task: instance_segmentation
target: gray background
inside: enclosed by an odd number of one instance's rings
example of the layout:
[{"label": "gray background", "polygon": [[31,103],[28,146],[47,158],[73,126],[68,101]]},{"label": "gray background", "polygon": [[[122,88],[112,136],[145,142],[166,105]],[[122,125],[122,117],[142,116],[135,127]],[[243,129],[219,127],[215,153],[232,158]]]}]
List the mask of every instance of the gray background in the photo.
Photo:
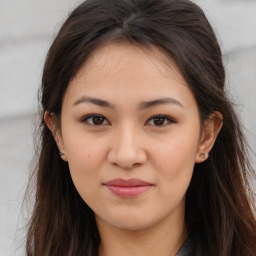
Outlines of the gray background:
[{"label": "gray background", "polygon": [[[69,11],[81,1],[69,0],[0,0],[0,252],[0,256],[24,255],[22,243],[24,239],[24,231],[23,227],[27,212],[21,211],[21,207],[30,168],[31,160],[34,152],[33,141],[34,120],[33,115],[36,111],[37,90],[40,80],[45,55],[53,37]],[[237,104],[237,108],[242,118],[251,147],[256,151],[256,120],[255,116],[256,106],[256,13],[256,0],[195,0],[203,9],[217,32],[223,50],[225,63],[228,74],[228,86],[233,99]],[[255,164],[255,157],[252,158]]]}]

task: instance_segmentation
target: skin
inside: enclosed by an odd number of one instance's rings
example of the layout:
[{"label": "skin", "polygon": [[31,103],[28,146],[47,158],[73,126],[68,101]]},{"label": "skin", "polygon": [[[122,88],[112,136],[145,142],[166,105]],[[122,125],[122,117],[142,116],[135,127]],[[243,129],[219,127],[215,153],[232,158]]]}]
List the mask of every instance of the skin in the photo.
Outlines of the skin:
[{"label": "skin", "polygon": [[[99,256],[132,255],[158,255],[167,256],[175,255],[186,238],[187,234],[184,218],[185,206],[185,194],[191,180],[194,164],[199,163],[208,159],[201,157],[201,153],[210,152],[221,126],[217,119],[211,118],[200,127],[199,111],[194,96],[174,64],[169,60],[156,48],[146,49],[133,45],[125,44],[110,44],[96,51],[80,70],[70,83],[64,96],[61,117],[61,129],[55,124],[51,115],[46,111],[45,116],[45,121],[53,133],[57,144],[63,154],[62,159],[68,162],[73,181],[79,193],[84,200],[94,211],[101,238],[101,243],[99,249]],[[114,194],[103,184],[117,178],[127,179],[135,178],[152,183],[151,189],[134,198],[122,198]],[[95,101],[88,101],[88,97],[107,101],[110,106],[101,106]],[[169,98],[169,102],[147,105],[142,103]],[[104,118],[86,118],[87,114],[96,114]],[[159,114],[168,116],[158,120],[152,117]]]}]

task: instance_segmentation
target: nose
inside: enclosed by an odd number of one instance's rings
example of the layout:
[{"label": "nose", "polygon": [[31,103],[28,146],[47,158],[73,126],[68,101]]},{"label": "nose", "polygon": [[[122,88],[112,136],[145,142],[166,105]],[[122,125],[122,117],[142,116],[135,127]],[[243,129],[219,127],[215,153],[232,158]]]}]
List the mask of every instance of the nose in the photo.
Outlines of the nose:
[{"label": "nose", "polygon": [[136,133],[135,129],[134,129],[127,127],[123,127],[125,128],[121,129],[113,135],[114,137],[111,148],[108,155],[108,161],[112,164],[116,165],[123,169],[130,169],[134,167],[134,166],[138,166],[143,164],[147,161],[147,156],[144,147],[145,146],[141,137],[137,131]]}]

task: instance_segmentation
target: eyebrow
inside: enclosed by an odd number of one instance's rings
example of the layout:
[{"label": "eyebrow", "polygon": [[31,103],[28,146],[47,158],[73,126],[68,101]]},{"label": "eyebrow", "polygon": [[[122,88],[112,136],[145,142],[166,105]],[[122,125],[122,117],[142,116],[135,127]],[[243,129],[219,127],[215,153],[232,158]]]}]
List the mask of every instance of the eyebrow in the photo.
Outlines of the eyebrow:
[{"label": "eyebrow", "polygon": [[[167,97],[168,98],[163,98],[157,99],[150,101],[141,102],[138,109],[141,110],[152,107],[165,104],[173,104],[182,107],[184,107],[184,105],[179,101],[175,99]],[[113,109],[115,109],[115,106],[107,101],[97,98],[96,98],[84,96],[75,101],[73,105],[75,106],[82,103],[90,103],[98,106],[105,107]]]},{"label": "eyebrow", "polygon": [[167,97],[168,98],[162,98],[150,101],[140,103],[139,108],[139,110],[148,108],[159,105],[168,104],[174,104],[183,108],[184,108],[184,105],[179,101],[175,99]]},{"label": "eyebrow", "polygon": [[75,106],[82,103],[89,103],[97,105],[102,107],[106,107],[114,109],[115,108],[114,105],[104,100],[96,98],[84,96],[80,98],[73,104]]}]

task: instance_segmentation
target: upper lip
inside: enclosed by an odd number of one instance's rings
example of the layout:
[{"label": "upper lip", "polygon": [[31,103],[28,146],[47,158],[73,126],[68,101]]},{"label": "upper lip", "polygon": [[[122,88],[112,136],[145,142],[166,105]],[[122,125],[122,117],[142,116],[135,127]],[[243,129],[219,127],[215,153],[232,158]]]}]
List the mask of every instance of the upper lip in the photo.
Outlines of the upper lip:
[{"label": "upper lip", "polygon": [[148,186],[152,185],[152,183],[141,180],[139,179],[134,178],[126,180],[124,179],[114,179],[109,181],[105,183],[104,184],[104,185],[111,186],[127,187],[144,186]]}]

